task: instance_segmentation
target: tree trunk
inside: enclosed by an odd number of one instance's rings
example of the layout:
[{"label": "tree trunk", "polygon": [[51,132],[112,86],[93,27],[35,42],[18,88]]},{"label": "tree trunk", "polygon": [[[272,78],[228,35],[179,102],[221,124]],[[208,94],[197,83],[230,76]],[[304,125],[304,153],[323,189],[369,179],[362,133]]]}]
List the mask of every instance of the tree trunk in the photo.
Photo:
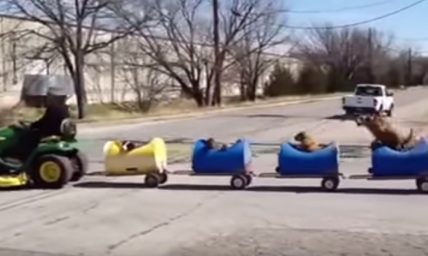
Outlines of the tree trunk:
[{"label": "tree trunk", "polygon": [[193,93],[193,98],[195,101],[198,107],[201,108],[206,106],[205,103],[204,99],[204,95],[202,91],[198,91]]},{"label": "tree trunk", "polygon": [[223,53],[222,55],[220,55],[218,59],[216,59],[215,67],[214,82],[214,83],[213,104],[211,105],[216,106],[220,106],[222,103],[222,71],[224,55]]},{"label": "tree trunk", "polygon": [[86,94],[84,76],[84,59],[83,54],[81,51],[77,51],[75,55],[75,66],[74,85],[76,96],[78,115],[78,119],[83,119],[86,115],[86,99],[87,101]]},{"label": "tree trunk", "polygon": [[240,82],[240,100],[243,102],[247,100],[246,85],[244,81],[242,79]]},{"label": "tree trunk", "polygon": [[243,102],[247,100],[247,87],[246,78],[245,80],[246,75],[244,70],[241,70],[240,73],[240,100]]},{"label": "tree trunk", "polygon": [[251,101],[255,101],[256,99],[257,94],[258,80],[259,80],[257,76],[258,75],[255,75],[252,80],[248,83],[247,98],[247,99]]},{"label": "tree trunk", "polygon": [[209,80],[208,82],[209,79],[207,79],[207,82],[206,86],[204,99],[205,103],[206,106],[210,105],[212,102],[212,94],[211,92],[212,88],[212,84]]},{"label": "tree trunk", "polygon": [[221,92],[221,86],[220,82],[216,82],[215,85],[213,97],[213,106],[217,106],[221,105],[221,97],[222,99]]},{"label": "tree trunk", "polygon": [[201,89],[197,89],[199,88],[199,81],[192,81],[190,82],[192,86],[190,87],[182,81],[181,80],[180,85],[182,94],[183,94],[187,97],[191,98],[194,100],[198,107],[202,107],[206,106],[205,103],[204,93]]}]

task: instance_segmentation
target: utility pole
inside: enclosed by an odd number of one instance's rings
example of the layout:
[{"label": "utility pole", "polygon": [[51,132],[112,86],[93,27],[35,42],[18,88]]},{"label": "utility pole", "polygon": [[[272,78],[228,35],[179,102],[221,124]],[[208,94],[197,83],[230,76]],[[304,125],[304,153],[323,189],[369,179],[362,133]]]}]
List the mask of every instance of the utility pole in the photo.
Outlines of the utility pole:
[{"label": "utility pole", "polygon": [[212,0],[213,15],[213,19],[214,47],[214,59],[215,57],[214,64],[214,99],[213,97],[214,102],[212,103],[215,103],[219,105],[221,104],[221,90],[220,71],[219,54],[220,56],[219,49],[219,5],[218,0]]},{"label": "utility pole", "polygon": [[372,83],[376,82],[375,81],[373,73],[373,32],[372,28],[369,28],[368,30],[368,34],[367,38],[368,42],[368,68],[368,76],[370,81],[368,82]]},{"label": "utility pole", "polygon": [[407,70],[407,76],[406,83],[408,87],[411,86],[412,82],[412,57],[413,53],[412,52],[412,48],[410,48],[408,49]]},{"label": "utility pole", "polygon": [[[116,64],[115,55],[115,42],[113,41],[110,46],[110,88],[111,92],[110,93],[110,99],[111,103],[114,103],[115,101],[115,94],[116,89],[115,76],[116,69],[115,64]],[[113,35],[112,36],[113,38]]]},{"label": "utility pole", "polygon": [[[2,70],[1,74],[3,77],[3,91],[7,91],[7,87],[8,79],[6,68],[6,52],[5,45],[6,41],[4,36],[2,36],[1,41],[1,50],[2,66]],[[0,19],[1,32],[3,35],[4,31],[4,20],[2,16]]]}]

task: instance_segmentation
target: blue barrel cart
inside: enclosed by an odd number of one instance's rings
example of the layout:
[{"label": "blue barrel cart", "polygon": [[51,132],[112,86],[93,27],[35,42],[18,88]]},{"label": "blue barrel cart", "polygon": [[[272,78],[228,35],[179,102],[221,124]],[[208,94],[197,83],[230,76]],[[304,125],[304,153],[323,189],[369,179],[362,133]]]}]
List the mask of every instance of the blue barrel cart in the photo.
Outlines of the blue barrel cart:
[{"label": "blue barrel cart", "polygon": [[397,151],[385,146],[377,147],[372,153],[371,161],[373,166],[368,170],[369,174],[363,175],[353,175],[348,178],[353,179],[382,180],[397,180],[414,179],[416,182],[416,186],[419,192],[428,193],[428,143],[426,139],[421,139],[417,145],[413,149],[406,151]]},{"label": "blue barrel cart", "polygon": [[229,147],[225,149],[213,149],[209,148],[206,140],[200,138],[194,145],[192,157],[192,171],[188,172],[175,172],[172,174],[183,174],[205,176],[231,176],[230,186],[234,189],[244,189],[251,184],[253,174],[250,168],[252,160],[252,154],[249,141],[242,139],[239,140]]},{"label": "blue barrel cart", "polygon": [[340,156],[339,152],[339,148],[337,144],[333,143],[327,145],[323,148],[314,152],[310,152],[302,151],[293,144],[289,142],[280,145],[280,151],[278,155],[278,166],[276,169],[276,173],[264,173],[259,175],[259,177],[291,178],[322,178],[321,187],[327,191],[335,191],[339,185],[342,174],[339,171],[339,160]]}]

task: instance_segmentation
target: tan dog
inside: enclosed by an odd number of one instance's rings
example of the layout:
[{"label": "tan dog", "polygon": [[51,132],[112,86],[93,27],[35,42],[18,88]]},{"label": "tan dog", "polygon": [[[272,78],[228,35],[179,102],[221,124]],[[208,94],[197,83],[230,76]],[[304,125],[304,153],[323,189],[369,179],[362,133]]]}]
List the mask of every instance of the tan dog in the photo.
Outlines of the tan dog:
[{"label": "tan dog", "polygon": [[309,135],[305,132],[300,132],[294,136],[294,140],[295,140],[299,142],[298,147],[303,150],[309,152],[313,152],[319,150],[323,148],[323,146],[316,141],[313,137]]},{"label": "tan dog", "polygon": [[408,135],[404,136],[395,130],[385,117],[378,114],[372,115],[364,115],[358,116],[355,120],[358,126],[365,126],[375,138],[371,145],[373,150],[376,146],[376,145],[381,144],[389,147],[396,150],[410,149],[416,145],[417,141],[415,137],[414,131],[415,130],[411,129]]}]

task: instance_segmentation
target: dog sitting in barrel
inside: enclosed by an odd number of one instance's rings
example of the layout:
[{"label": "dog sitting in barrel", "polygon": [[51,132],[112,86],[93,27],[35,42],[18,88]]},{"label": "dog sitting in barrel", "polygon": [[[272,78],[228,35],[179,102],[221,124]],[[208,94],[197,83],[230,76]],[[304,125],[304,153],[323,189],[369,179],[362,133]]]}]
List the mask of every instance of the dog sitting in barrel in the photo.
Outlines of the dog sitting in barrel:
[{"label": "dog sitting in barrel", "polygon": [[302,131],[303,132],[300,132],[294,136],[294,140],[298,142],[295,146],[299,149],[306,152],[314,152],[324,148],[324,145],[319,143],[317,140],[306,132]]},{"label": "dog sitting in barrel", "polygon": [[215,139],[213,138],[208,138],[206,141],[207,148],[210,149],[221,150],[223,151],[228,149],[228,145],[226,144],[215,141]]},{"label": "dog sitting in barrel", "polygon": [[412,128],[409,133],[410,134],[404,135],[398,132],[387,119],[386,117],[380,114],[372,114],[370,115],[361,115],[356,118],[356,122],[358,126],[362,126],[366,127],[375,139],[371,144],[371,149],[374,150],[381,146],[386,146],[398,151],[403,151],[408,150],[414,147],[417,143],[417,139]]},{"label": "dog sitting in barrel", "polygon": [[123,140],[125,141],[120,141],[120,143],[122,146],[123,151],[125,152],[129,152],[136,148],[137,148],[137,144],[135,142],[128,140]]}]

